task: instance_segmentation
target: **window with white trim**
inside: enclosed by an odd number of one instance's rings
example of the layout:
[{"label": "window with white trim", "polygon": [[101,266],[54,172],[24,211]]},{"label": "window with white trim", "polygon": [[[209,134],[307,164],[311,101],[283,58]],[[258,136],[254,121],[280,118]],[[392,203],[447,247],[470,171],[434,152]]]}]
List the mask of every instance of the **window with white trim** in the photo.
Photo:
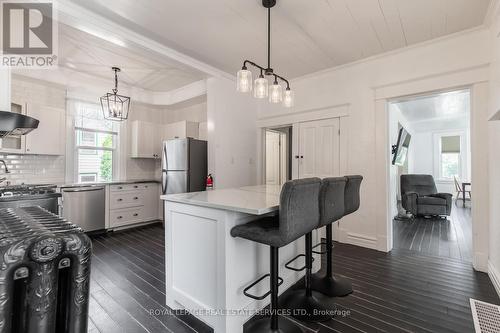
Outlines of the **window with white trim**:
[{"label": "window with white trim", "polygon": [[445,180],[453,180],[454,177],[461,178],[463,173],[462,158],[462,140],[461,135],[457,134],[439,135],[439,178]]},{"label": "window with white trim", "polygon": [[119,136],[119,123],[104,119],[101,108],[98,104],[79,102],[75,102],[74,130],[75,138],[75,157],[76,177],[78,182],[92,182],[109,181],[113,180],[115,175],[118,164],[117,151]]}]

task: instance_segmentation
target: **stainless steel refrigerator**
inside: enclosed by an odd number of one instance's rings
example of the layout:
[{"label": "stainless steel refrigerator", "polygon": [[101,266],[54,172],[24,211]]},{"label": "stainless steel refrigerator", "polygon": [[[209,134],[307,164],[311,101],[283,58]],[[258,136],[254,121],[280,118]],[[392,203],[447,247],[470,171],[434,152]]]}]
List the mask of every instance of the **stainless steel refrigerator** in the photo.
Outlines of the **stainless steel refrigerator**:
[{"label": "stainless steel refrigerator", "polygon": [[169,194],[190,192],[203,191],[206,189],[207,166],[207,142],[190,138],[183,139],[174,139],[163,142],[162,159],[162,190],[163,194]]}]

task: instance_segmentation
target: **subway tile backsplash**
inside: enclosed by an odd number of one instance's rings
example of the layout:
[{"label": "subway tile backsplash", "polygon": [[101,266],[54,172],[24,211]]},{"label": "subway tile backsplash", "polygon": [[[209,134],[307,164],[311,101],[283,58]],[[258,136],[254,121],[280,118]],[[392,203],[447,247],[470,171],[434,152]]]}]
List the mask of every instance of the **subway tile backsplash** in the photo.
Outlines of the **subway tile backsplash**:
[{"label": "subway tile backsplash", "polygon": [[65,156],[33,155],[25,155],[0,153],[0,159],[5,161],[9,169],[10,173],[6,175],[2,164],[0,164],[0,178],[7,177],[6,181],[2,182],[0,186],[5,186],[8,180],[12,185],[27,184],[45,184],[43,183],[57,184],[64,183],[65,179]]}]

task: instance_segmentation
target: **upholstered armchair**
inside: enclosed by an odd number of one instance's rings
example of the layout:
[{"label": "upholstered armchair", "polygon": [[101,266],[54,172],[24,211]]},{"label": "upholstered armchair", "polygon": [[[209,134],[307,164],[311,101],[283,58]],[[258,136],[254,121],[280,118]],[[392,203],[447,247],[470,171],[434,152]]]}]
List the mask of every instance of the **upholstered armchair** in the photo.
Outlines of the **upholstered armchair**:
[{"label": "upholstered armchair", "polygon": [[432,175],[425,175],[409,174],[407,175],[401,175],[401,187],[402,205],[405,210],[415,216],[448,216],[451,214],[452,200],[452,194],[446,193],[438,193],[434,180]]}]

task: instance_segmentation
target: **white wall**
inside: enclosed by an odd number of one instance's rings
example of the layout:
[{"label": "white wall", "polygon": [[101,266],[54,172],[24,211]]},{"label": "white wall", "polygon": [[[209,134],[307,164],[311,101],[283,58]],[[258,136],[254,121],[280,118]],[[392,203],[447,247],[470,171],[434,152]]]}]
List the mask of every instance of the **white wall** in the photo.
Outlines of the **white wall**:
[{"label": "white wall", "polygon": [[377,230],[376,219],[385,217],[385,206],[376,200],[387,194],[385,168],[377,169],[378,164],[386,166],[388,157],[378,152],[385,152],[386,134],[377,132],[377,125],[387,126],[386,116],[375,111],[376,90],[400,83],[410,84],[414,81],[426,78],[438,78],[444,75],[488,66],[490,59],[490,47],[489,30],[481,29],[422,44],[338,68],[310,75],[292,82],[292,87],[296,92],[296,107],[290,110],[278,107],[272,108],[264,104],[260,106],[259,117],[263,118],[283,114],[297,113],[343,105],[348,105],[349,115],[347,123],[349,130],[347,165],[348,173],[364,175],[361,193],[361,206],[358,212],[349,216],[342,225],[344,235],[341,235],[341,240],[347,242],[384,250],[384,240],[387,231],[382,228]]},{"label": "white wall", "polygon": [[[421,122],[418,123],[419,130],[415,131],[411,141],[411,146],[413,146],[413,168],[409,170],[409,173],[424,174],[428,174],[433,175],[439,192],[456,194],[455,186],[453,182],[439,179],[439,173],[437,172],[436,149],[439,149],[435,140],[436,135],[443,133],[452,132],[463,133],[465,137],[465,144],[466,148],[463,152],[465,161],[464,173],[460,178],[464,180],[470,180],[471,176],[470,164],[471,166],[470,143],[469,117],[465,115],[463,121],[435,120],[426,121],[425,124]],[[418,128],[414,124],[413,129]]]},{"label": "white wall", "polygon": [[236,91],[235,82],[222,78],[209,78],[207,84],[207,120],[208,124],[209,172],[213,174],[215,188],[226,188],[257,184],[257,169],[256,165],[257,151],[257,129],[256,118],[257,108],[255,100],[250,94],[242,94]]},{"label": "white wall", "polygon": [[167,124],[185,120],[195,122],[202,123],[207,121],[207,106],[206,97],[201,100],[194,103],[189,103],[186,105],[179,105],[178,107],[174,107],[170,106],[164,110],[163,115],[163,123]]},{"label": "white wall", "polygon": [[[490,196],[490,221],[488,233],[490,238],[489,245],[489,271],[493,281],[496,282],[497,292],[500,292],[500,204],[500,144],[500,121],[491,121],[489,124],[489,150],[490,158],[489,162],[490,174],[489,184]],[[491,30],[490,42],[493,47],[492,52],[492,62],[490,76],[490,115],[496,113],[500,108],[500,38],[498,37],[500,32],[500,16],[497,15]]]},{"label": "white wall", "polygon": [[[404,172],[404,166],[390,165],[390,188],[391,202],[396,202],[401,199],[400,186],[400,175],[403,174],[412,172],[415,158],[413,141],[414,131],[410,123],[401,112],[396,104],[389,104],[389,133],[391,145],[396,145],[399,133],[400,125],[412,136],[412,141],[410,144],[407,156],[408,166],[408,172]],[[392,216],[398,216],[397,205],[392,205]]]}]

